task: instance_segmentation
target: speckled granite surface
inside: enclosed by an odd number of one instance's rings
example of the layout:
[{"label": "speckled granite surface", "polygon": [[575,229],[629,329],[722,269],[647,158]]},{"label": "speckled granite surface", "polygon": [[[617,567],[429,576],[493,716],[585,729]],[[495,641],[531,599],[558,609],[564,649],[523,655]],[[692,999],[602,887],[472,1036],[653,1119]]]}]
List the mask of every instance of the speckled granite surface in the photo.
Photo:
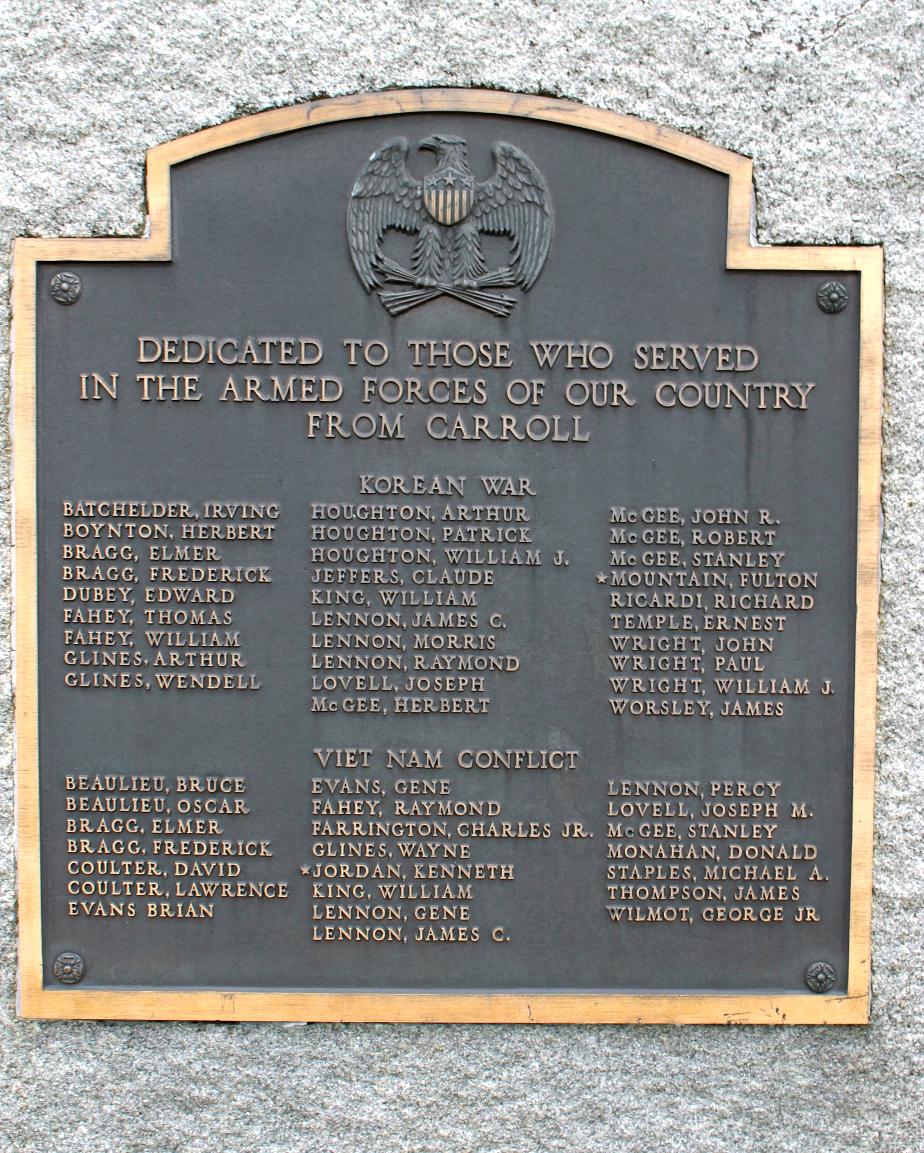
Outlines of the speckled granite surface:
[{"label": "speckled granite surface", "polygon": [[[559,1028],[37,1023],[15,1018],[15,921],[8,610],[0,626],[2,766],[0,770],[0,1149],[26,1153],[285,1153],[529,1151],[736,1153],[909,1153],[922,1147],[921,925],[924,888],[921,691],[924,666],[924,247],[922,243],[924,188],[924,10],[915,0],[639,1],[471,0],[454,8],[430,2],[250,0],[0,1],[0,247],[6,272],[0,282],[0,389],[8,396],[9,247],[14,236],[137,234],[144,227],[143,160],[146,147],[241,114],[310,98],[389,86],[474,85],[559,95],[658,121],[755,158],[759,240],[768,243],[884,243],[887,297],[884,514],[873,1018],[868,1029]],[[0,476],[3,540],[8,541],[8,436],[4,420]],[[3,550],[0,584],[7,605],[9,550]]]}]

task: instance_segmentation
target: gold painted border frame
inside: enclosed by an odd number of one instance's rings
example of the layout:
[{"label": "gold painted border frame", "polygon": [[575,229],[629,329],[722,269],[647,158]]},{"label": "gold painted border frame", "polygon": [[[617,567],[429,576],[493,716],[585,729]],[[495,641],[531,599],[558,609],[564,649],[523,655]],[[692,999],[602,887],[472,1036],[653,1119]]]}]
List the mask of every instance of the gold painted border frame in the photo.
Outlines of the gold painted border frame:
[{"label": "gold painted border frame", "polygon": [[[424,89],[362,94],[273,110],[206,129],[151,149],[147,155],[148,233],[142,238],[17,239],[14,250],[13,305],[13,373],[16,804],[19,881],[20,1016],[36,1018],[262,1021],[488,1022],[494,1023],[857,1024],[868,1021],[869,1001],[879,559],[883,309],[883,253],[880,247],[759,247],[751,244],[752,160],[655,124],[561,100],[484,90]],[[849,963],[846,995],[447,993],[395,993],[45,989],[42,984],[38,764],[36,426],[35,306],[38,264],[47,261],[168,261],[171,256],[170,168],[177,163],[242,143],[325,124],[386,115],[449,111],[520,117],[582,128],[660,150],[729,176],[727,268],[860,273],[860,378],[855,709]]]}]

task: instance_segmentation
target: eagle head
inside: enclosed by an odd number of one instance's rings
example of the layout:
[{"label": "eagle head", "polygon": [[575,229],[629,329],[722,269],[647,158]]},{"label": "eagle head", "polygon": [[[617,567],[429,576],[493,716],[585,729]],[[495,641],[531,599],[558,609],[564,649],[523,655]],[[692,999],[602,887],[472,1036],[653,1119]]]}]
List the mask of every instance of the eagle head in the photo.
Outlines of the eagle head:
[{"label": "eagle head", "polygon": [[419,142],[418,149],[431,151],[440,156],[460,152],[464,154],[466,147],[466,140],[459,136],[440,134],[433,134]]}]

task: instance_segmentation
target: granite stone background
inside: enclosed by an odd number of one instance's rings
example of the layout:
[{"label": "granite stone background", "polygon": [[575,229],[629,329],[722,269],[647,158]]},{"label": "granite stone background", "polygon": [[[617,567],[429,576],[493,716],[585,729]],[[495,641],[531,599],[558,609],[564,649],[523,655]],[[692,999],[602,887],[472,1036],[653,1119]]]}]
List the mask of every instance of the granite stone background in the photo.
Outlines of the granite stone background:
[{"label": "granite stone background", "polygon": [[[562,96],[667,124],[755,159],[758,238],[765,243],[884,243],[886,252],[887,306],[879,748],[872,1024],[867,1028],[468,1027],[37,1023],[15,1017],[15,893],[8,584],[9,549],[2,549],[0,632],[0,1150],[21,1153],[431,1153],[544,1153],[548,1151],[734,1153],[911,1153],[924,1147],[921,998],[924,880],[922,673],[924,669],[924,251],[924,7],[919,0],[556,0],[463,0],[455,5],[424,0],[0,0],[0,389],[8,409],[10,255],[14,236],[135,235],[144,228],[143,161],[147,147],[245,113],[320,96],[402,86],[483,86]],[[0,425],[0,538],[8,544],[9,442],[5,414]]]}]

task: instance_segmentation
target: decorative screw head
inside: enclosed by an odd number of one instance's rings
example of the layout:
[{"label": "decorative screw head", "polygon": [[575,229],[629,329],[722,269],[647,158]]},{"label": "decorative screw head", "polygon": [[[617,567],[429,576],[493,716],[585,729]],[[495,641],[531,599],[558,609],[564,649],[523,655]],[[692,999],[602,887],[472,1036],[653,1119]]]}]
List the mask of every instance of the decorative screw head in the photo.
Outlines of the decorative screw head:
[{"label": "decorative screw head", "polygon": [[76,984],[82,980],[86,972],[86,966],[81,956],[73,952],[66,952],[59,955],[53,962],[53,973],[56,979],[63,984]]},{"label": "decorative screw head", "polygon": [[804,975],[804,982],[808,988],[817,993],[824,993],[828,991],[834,986],[836,979],[836,972],[833,966],[828,962],[820,961],[810,964],[806,969]]},{"label": "decorative screw head", "polygon": [[50,293],[53,299],[61,304],[67,305],[75,303],[82,293],[82,282],[76,274],[68,272],[59,272],[52,277],[50,284]]},{"label": "decorative screw head", "polygon": [[850,297],[844,284],[838,281],[828,281],[821,285],[816,294],[816,302],[822,311],[829,314],[839,313],[846,305]]}]

